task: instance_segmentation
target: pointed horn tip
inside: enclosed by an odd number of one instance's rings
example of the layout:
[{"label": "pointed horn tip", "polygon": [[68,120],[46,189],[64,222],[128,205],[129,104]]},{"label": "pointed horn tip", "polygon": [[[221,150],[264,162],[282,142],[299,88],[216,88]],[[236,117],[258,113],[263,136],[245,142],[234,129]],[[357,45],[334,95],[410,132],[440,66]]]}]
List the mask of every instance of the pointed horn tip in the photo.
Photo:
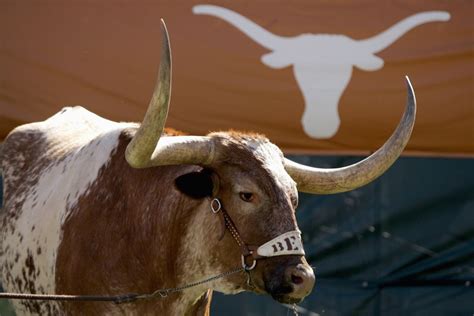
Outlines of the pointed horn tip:
[{"label": "pointed horn tip", "polygon": [[413,89],[412,86],[410,79],[408,75],[405,75],[405,80],[407,85],[411,90]]},{"label": "pointed horn tip", "polygon": [[163,34],[163,42],[165,45],[169,45],[169,35],[167,27],[165,22],[163,18],[160,18],[162,34]]},{"label": "pointed horn tip", "polygon": [[162,31],[166,36],[167,39],[169,39],[169,35],[167,27],[165,22],[163,18],[160,19]]},{"label": "pointed horn tip", "polygon": [[414,106],[416,106],[416,99],[414,89],[410,79],[407,74],[406,76],[405,74],[405,79],[407,87],[408,92],[408,96],[409,100],[413,100]]},{"label": "pointed horn tip", "polygon": [[[408,142],[414,128],[416,113],[416,102],[414,90],[409,77],[405,76],[407,88],[408,100],[404,113],[397,127],[385,144],[369,157],[357,163],[342,168],[328,169],[324,170],[303,165],[285,158],[284,163],[285,168],[288,173],[298,184],[298,190],[302,192],[317,194],[326,194],[339,193],[353,190],[371,182],[383,174],[395,161],[398,158]],[[351,168],[358,171],[355,173],[347,172]],[[375,174],[371,172],[379,168]],[[364,172],[370,176],[363,176]],[[357,165],[359,168],[352,168]],[[350,178],[354,178],[348,182]]]}]

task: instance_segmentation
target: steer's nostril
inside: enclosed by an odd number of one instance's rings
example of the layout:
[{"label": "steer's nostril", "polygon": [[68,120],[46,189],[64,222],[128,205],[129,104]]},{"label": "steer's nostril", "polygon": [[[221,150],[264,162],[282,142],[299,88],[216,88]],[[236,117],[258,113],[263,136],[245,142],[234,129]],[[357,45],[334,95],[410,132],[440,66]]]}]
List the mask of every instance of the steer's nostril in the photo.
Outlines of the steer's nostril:
[{"label": "steer's nostril", "polygon": [[303,283],[304,281],[304,279],[302,277],[292,274],[291,277],[292,284],[293,283],[298,285]]},{"label": "steer's nostril", "polygon": [[295,266],[289,266],[285,271],[285,276],[284,283],[291,288],[291,293],[287,294],[293,299],[299,301],[301,300],[309,294],[314,286],[315,280],[314,274],[311,268],[306,264],[299,264]]}]

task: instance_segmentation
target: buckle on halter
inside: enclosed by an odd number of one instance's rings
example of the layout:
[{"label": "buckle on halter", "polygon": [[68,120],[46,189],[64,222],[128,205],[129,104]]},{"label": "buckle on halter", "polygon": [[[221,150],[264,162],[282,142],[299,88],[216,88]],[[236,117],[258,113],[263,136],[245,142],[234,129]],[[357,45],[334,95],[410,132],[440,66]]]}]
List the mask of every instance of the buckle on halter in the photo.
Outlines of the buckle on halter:
[{"label": "buckle on halter", "polygon": [[216,214],[221,210],[222,206],[220,200],[216,198],[215,198],[211,201],[210,205],[211,211],[215,214]]},{"label": "buckle on halter", "polygon": [[253,263],[249,266],[247,265],[245,260],[245,256],[242,254],[241,256],[242,266],[245,270],[246,271],[250,271],[254,269],[257,263],[257,260],[255,259],[253,259]]}]

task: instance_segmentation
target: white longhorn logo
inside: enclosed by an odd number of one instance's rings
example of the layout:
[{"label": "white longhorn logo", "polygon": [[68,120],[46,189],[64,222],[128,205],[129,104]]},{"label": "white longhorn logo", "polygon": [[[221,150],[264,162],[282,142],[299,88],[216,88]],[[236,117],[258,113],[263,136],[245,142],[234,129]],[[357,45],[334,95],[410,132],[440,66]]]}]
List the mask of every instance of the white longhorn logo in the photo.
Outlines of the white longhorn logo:
[{"label": "white longhorn logo", "polygon": [[353,66],[366,71],[373,71],[381,69],[385,62],[375,54],[383,50],[414,27],[425,23],[439,21],[446,21],[450,20],[450,13],[443,11],[428,11],[415,14],[402,20],[383,32],[368,39],[356,40],[344,35],[320,34],[303,34],[292,37],[284,37],[273,34],[240,14],[222,7],[211,5],[197,5],[193,7],[193,13],[211,15],[222,19],[237,28],[253,40],[272,52],[262,55],[261,61],[270,68],[279,69],[293,65],[294,75],[303,95],[305,103],[305,109],[302,119],[303,130],[310,136],[314,138],[330,138],[336,134],[340,124],[338,109],[339,100],[350,80]]}]

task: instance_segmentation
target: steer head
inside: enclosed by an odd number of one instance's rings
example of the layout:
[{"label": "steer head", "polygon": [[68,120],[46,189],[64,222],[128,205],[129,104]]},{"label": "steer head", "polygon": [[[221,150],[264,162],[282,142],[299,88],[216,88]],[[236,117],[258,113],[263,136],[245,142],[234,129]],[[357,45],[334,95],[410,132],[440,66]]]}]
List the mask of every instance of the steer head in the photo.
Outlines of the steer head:
[{"label": "steer head", "polygon": [[[206,136],[161,136],[167,115],[171,90],[171,60],[168,36],[163,23],[164,36],[160,69],[156,86],[148,110],[142,123],[126,148],[126,160],[133,168],[146,168],[168,165],[188,165],[195,166],[175,179],[176,188],[189,198],[198,201],[198,209],[192,216],[198,218],[193,223],[199,228],[192,231],[187,238],[192,240],[185,254],[192,254],[192,248],[199,247],[199,255],[194,251],[193,264],[202,264],[202,271],[207,269],[203,259],[214,267],[218,267],[223,272],[236,267],[243,255],[243,263],[250,271],[246,274],[230,278],[228,283],[219,283],[215,288],[227,294],[245,290],[269,294],[280,302],[290,303],[299,302],[312,291],[315,279],[312,269],[305,260],[295,215],[299,191],[320,194],[329,194],[351,190],[370,182],[383,173],[399,156],[409,139],[415,119],[415,98],[408,80],[408,104],[402,119],[394,133],[384,145],[369,157],[353,165],[341,168],[323,169],[301,165],[286,158],[277,146],[261,135],[232,132],[212,133]],[[225,214],[229,217],[233,224],[228,224]],[[245,253],[246,246],[252,253]]]},{"label": "steer head", "polygon": [[373,71],[381,69],[384,64],[383,59],[375,55],[389,46],[408,31],[421,24],[438,21],[447,21],[450,17],[449,13],[442,11],[428,11],[415,14],[404,19],[379,34],[367,39],[356,40],[344,35],[324,34],[303,34],[292,37],[285,37],[273,34],[242,15],[222,7],[211,5],[197,5],[193,7],[194,14],[206,14],[220,18],[237,28],[257,43],[271,51],[261,57],[262,62],[270,68],[277,69],[292,66],[295,78],[302,93],[305,103],[305,108],[302,118],[303,129],[310,136],[316,138],[330,138],[335,135],[338,130],[340,123],[338,108],[339,101],[351,78],[353,67],[366,71]]},{"label": "steer head", "polygon": [[[183,193],[195,199],[203,199],[203,209],[199,209],[203,223],[202,232],[198,233],[199,229],[193,228],[193,238],[204,235],[204,240],[196,243],[196,248],[205,241],[208,249],[200,249],[201,256],[205,257],[223,270],[230,270],[238,266],[243,255],[240,243],[244,243],[254,251],[260,246],[276,238],[277,240],[264,248],[272,254],[292,250],[303,250],[300,240],[300,236],[292,233],[287,238],[278,238],[286,233],[298,231],[295,215],[298,200],[296,184],[284,169],[284,157],[280,150],[263,136],[252,134],[242,134],[234,132],[222,132],[208,135],[209,141],[214,144],[217,157],[200,171],[188,173],[176,179],[176,186]],[[252,290],[258,293],[267,293],[281,302],[290,303],[298,302],[311,292],[314,284],[314,274],[301,252],[295,254],[257,259],[256,263],[251,255],[243,258],[249,268],[255,263],[255,268],[250,271],[248,283],[245,275],[232,279],[233,285],[224,285],[217,289],[223,292],[232,293],[244,290]],[[222,211],[226,213],[232,221],[236,232],[226,227]],[[218,211],[215,215],[211,210],[211,207]]]}]

